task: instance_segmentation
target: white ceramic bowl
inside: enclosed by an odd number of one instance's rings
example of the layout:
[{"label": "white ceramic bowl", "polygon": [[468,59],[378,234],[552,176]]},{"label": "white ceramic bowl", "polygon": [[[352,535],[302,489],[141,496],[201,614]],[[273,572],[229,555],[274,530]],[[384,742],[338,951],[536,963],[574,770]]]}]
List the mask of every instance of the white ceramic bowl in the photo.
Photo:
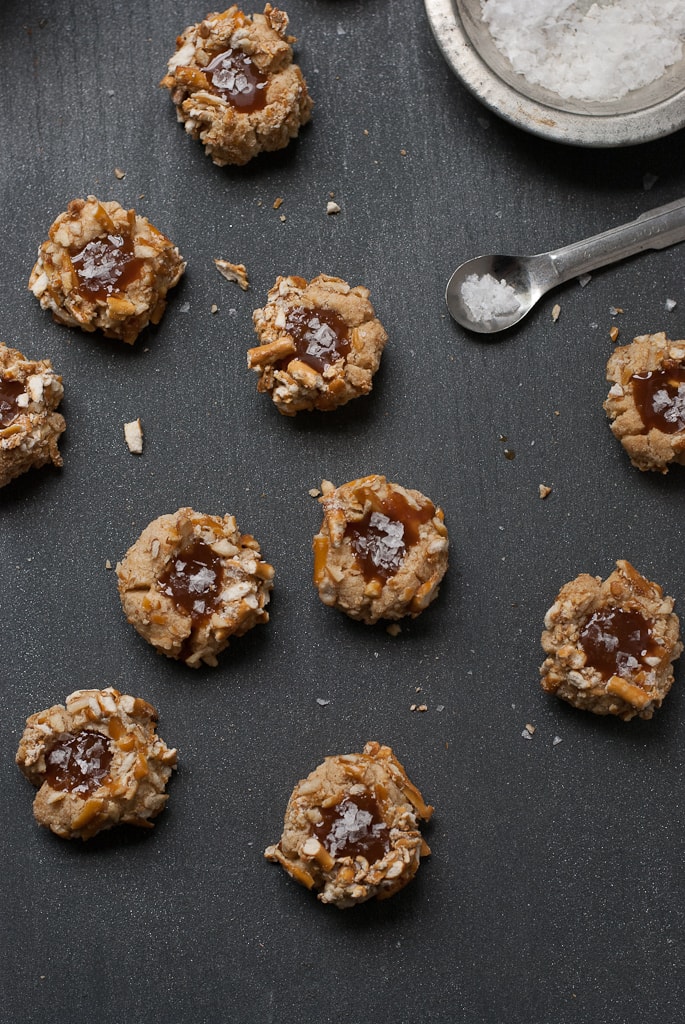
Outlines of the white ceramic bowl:
[{"label": "white ceramic bowl", "polygon": [[672,66],[655,82],[630,92],[620,99],[598,103],[564,99],[541,87],[532,84],[514,70],[505,56],[498,50],[482,17],[480,0],[424,0],[431,28],[447,62],[469,90],[490,109],[508,121],[534,134],[560,142],[591,147],[611,147],[633,145],[666,136],[685,126],[685,59]]}]

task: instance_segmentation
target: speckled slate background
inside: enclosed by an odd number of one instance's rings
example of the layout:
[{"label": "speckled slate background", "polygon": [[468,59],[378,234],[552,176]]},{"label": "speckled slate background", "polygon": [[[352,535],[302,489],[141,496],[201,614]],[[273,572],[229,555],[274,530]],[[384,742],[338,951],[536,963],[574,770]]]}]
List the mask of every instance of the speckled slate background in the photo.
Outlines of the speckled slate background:
[{"label": "speckled slate background", "polygon": [[[625,556],[685,605],[681,527],[685,473],[646,477],[632,469],[606,424],[604,368],[615,323],[623,341],[657,329],[685,336],[685,247],[645,255],[546,297],[525,324],[494,344],[471,338],[446,317],[441,296],[454,265],[482,251],[542,251],[610,227],[685,194],[684,134],[634,149],[586,152],[542,142],[499,121],[466,93],[442,61],[418,0],[291,0],[288,6],[299,59],[317,105],[312,123],[288,150],[240,170],[215,168],[177,124],[168,95],[157,87],[177,33],[207,10],[178,1],[3,0],[0,16],[1,339],[32,356],[50,356],[65,383],[64,468],[27,475],[0,492],[2,947],[0,1021],[13,1022],[350,1022],[676,1022],[682,1020],[685,697],[681,669],[668,701],[653,721],[626,724],[585,716],[544,695],[537,684],[542,617],[561,584],[583,571],[606,575]],[[330,753],[356,750],[371,737],[390,743],[437,811],[426,835],[434,851],[411,886],[393,900],[344,912],[324,907],[261,856],[277,837],[291,786]],[[84,844],[63,842],[33,824],[32,789],[12,763],[25,718],[79,687],[109,685],[145,697],[159,708],[161,736],[180,750],[168,808],[152,833],[119,830]],[[107,560],[115,563],[151,518],[186,504],[209,513],[233,512],[277,568],[271,622],[233,645],[216,670],[189,671],[156,655],[125,622]],[[373,471],[420,489],[444,507],[452,541],[452,565],[438,601],[395,639],[322,607],[311,585],[310,543],[321,516],[308,491],[326,477],[339,483]],[[90,193],[136,207],[177,243],[189,266],[161,324],[131,348],[56,326],[25,288],[37,247],[70,198]],[[281,419],[245,368],[245,349],[253,343],[251,316],[278,273],[314,274],[323,270],[366,285],[390,337],[374,393],[335,414]],[[217,275],[214,256],[246,263],[252,286],[246,294]],[[134,458],[123,443],[122,423],[141,416],[146,452]],[[540,482],[554,487],[546,502],[537,497]],[[331,191],[342,213],[325,215]]]}]

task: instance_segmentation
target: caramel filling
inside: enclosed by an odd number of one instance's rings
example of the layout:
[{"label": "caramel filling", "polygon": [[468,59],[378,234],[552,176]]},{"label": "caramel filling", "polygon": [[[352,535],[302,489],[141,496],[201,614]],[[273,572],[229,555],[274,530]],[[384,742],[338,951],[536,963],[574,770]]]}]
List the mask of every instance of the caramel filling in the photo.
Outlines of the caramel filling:
[{"label": "caramel filling", "polygon": [[4,428],[10,425],[20,412],[20,408],[17,401],[20,395],[25,393],[24,385],[19,381],[11,379],[0,378],[0,428]]},{"label": "caramel filling", "polygon": [[250,113],[263,109],[266,104],[266,96],[267,76],[258,69],[248,55],[239,50],[229,49],[216,56],[203,70],[212,91],[220,96],[242,113]]},{"label": "caramel filling", "polygon": [[[341,316],[334,311],[318,307],[309,308],[295,307],[288,312],[285,330],[292,338],[296,348],[296,357],[319,372],[348,354],[351,347],[350,333],[347,325]],[[284,361],[286,365],[294,357],[290,356]]]},{"label": "caramel filling", "polygon": [[393,491],[382,502],[373,491],[362,489],[356,496],[362,505],[367,501],[372,505],[361,520],[348,523],[345,534],[352,548],[355,558],[367,582],[377,580],[383,583],[398,572],[409,548],[419,540],[420,526],[434,517],[436,510],[430,501],[417,508],[410,504],[402,494]]},{"label": "caramel filling", "polygon": [[133,241],[129,233],[109,233],[87,243],[81,250],[70,250],[70,259],[77,278],[77,290],[87,301],[104,300],[111,296],[120,296],[140,276],[144,260],[135,256]]},{"label": "caramel filling", "polygon": [[100,733],[84,729],[74,733],[66,733],[51,746],[45,757],[46,767],[45,780],[53,789],[72,793],[87,794],[92,793],[105,783],[111,781],[108,772],[113,757],[109,738]]},{"label": "caramel filling", "polygon": [[389,829],[372,794],[367,791],[359,794],[345,796],[341,802],[334,807],[321,809],[322,822],[314,826],[314,834],[333,857],[352,857],[363,856],[370,864],[380,860],[388,853],[391,847]]},{"label": "caramel filling", "polygon": [[624,610],[619,607],[596,611],[581,630],[579,643],[586,655],[588,666],[597,670],[606,681],[615,675],[630,679],[638,669],[647,667],[645,659],[649,657],[663,657],[663,650],[654,641],[652,630],[653,624],[638,612]]},{"label": "caramel filling", "polygon": [[189,615],[195,624],[200,624],[208,619],[214,610],[220,603],[224,572],[221,558],[203,540],[195,539],[178,553],[172,560],[169,566],[159,578],[157,584],[162,593],[172,598],[178,608]]},{"label": "caramel filling", "polygon": [[668,361],[661,369],[633,375],[631,379],[634,399],[639,414],[647,430],[655,429],[668,434],[675,433],[685,429],[685,368],[679,364]]}]

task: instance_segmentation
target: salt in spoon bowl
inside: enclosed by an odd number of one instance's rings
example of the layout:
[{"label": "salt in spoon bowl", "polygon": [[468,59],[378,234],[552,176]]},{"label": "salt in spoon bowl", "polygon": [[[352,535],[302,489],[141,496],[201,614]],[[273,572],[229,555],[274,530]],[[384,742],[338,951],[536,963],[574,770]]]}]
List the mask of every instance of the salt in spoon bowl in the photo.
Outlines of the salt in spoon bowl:
[{"label": "salt in spoon bowl", "polygon": [[[519,323],[545,293],[570,279],[619,261],[648,249],[661,249],[685,240],[685,198],[644,213],[635,220],[573,244],[545,253],[529,256],[505,255],[484,255],[469,260],[459,266],[448,280],[445,297],[448,310],[455,321],[467,329],[482,334],[495,334]],[[485,299],[469,304],[464,297],[475,288],[485,294]]]}]

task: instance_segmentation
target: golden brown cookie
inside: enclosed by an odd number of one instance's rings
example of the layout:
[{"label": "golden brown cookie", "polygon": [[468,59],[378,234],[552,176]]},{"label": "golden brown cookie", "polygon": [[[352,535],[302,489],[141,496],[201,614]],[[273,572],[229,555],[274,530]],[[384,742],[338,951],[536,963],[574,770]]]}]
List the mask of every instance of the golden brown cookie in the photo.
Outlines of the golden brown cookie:
[{"label": "golden brown cookie", "polygon": [[281,865],[299,883],[318,893],[318,899],[343,909],[373,898],[385,899],[404,887],[415,876],[421,857],[431,853],[419,831],[418,818],[428,821],[433,813],[389,747],[369,741],[362,752],[328,757],[308,777],[297,784],[290,798],[285,815],[284,829],[280,842],[267,848],[264,857]]},{"label": "golden brown cookie", "polygon": [[58,322],[90,332],[100,329],[105,336],[133,344],[141,331],[150,323],[159,324],[165,309],[167,293],[181,278],[186,266],[176,247],[144,217],[123,208],[116,202],[101,202],[92,195],[86,199],[74,199],[50,227],[48,240],[42,244],[28,285],[44,309],[49,309]]},{"label": "golden brown cookie", "polygon": [[373,377],[379,366],[387,335],[369,300],[369,291],[362,286],[352,287],[340,278],[320,275],[308,282],[302,277],[279,277],[268,295],[268,302],[264,308],[255,310],[253,320],[260,344],[248,351],[248,367],[259,373],[258,390],[269,394],[280,413],[291,416],[302,410],[331,410],[371,391]]},{"label": "golden brown cookie", "polygon": [[259,153],[283,149],[310,118],[312,105],[301,70],[293,61],[292,36],[287,35],[288,15],[267,3],[262,14],[246,15],[235,5],[221,13],[208,14],[200,23],[189,26],[177,39],[177,50],[168,63],[168,72],[160,84],[170,90],[179,122],[185,123],[185,132],[201,141],[207,153],[218,167],[226,164],[243,165]]},{"label": "golden brown cookie", "polygon": [[202,663],[217,666],[217,655],[228,646],[231,637],[242,635],[258,623],[267,622],[269,617],[265,607],[269,601],[274,571],[261,557],[259,544],[251,535],[239,533],[234,516],[201,515],[190,508],[181,508],[175,513],[161,516],[149,524],[116,567],[122,604],[129,622],[158,652],[196,669]]},{"label": "golden brown cookie", "polygon": [[670,463],[685,464],[685,340],[669,342],[664,332],[636,337],[631,344],[615,349],[607,363],[607,379],[613,383],[603,407],[611,421],[611,431],[621,442],[635,467],[644,471],[651,470],[666,474]]},{"label": "golden brown cookie", "polygon": [[344,484],[337,488],[327,481],[322,482],[324,518],[320,531],[314,538],[314,583],[324,604],[337,608],[353,618],[371,624],[381,619],[399,619],[406,616],[416,617],[437,597],[439,585],[448,567],[448,537],[443,512],[421,493],[386,481],[385,476],[373,475]]},{"label": "golden brown cookie", "polygon": [[58,450],[58,441],[65,428],[64,417],[55,411],[63,396],[62,378],[54,373],[50,360],[30,361],[19,351],[0,343],[0,487],[27,471],[51,463],[56,466],[62,466],[62,458]]},{"label": "golden brown cookie", "polygon": [[177,758],[176,749],[169,749],[156,733],[157,715],[155,709],[142,699],[122,694],[110,687],[102,690],[78,690],[68,696],[64,705],[56,705],[29,717],[15,759],[22,772],[39,789],[34,801],[34,814],[38,822],[62,837],[87,839],[118,824],[128,824],[150,828],[152,821],[163,809],[167,800],[165,788]]},{"label": "golden brown cookie", "polygon": [[618,560],[615,571],[605,580],[585,574],[566,584],[547,613],[541,642],[547,657],[540,669],[542,688],[576,707],[601,715],[614,715],[626,721],[636,717],[650,719],[662,703],[674,681],[672,664],[682,652],[678,617],[673,611],[673,598],[664,597],[661,587],[645,578],[626,560]]}]

